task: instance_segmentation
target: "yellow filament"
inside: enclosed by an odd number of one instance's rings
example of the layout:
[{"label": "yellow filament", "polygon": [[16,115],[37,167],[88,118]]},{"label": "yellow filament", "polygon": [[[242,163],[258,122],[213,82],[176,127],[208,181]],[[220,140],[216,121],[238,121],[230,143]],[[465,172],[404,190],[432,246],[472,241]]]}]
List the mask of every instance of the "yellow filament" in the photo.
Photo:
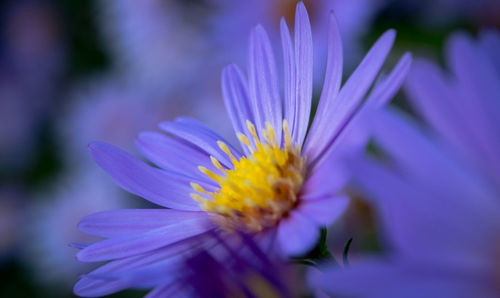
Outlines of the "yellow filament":
[{"label": "yellow filament", "polygon": [[[297,200],[297,194],[302,186],[305,168],[305,162],[298,145],[292,146],[288,124],[285,119],[283,123],[284,145],[280,146],[276,139],[275,131],[272,125],[266,122],[266,128],[260,133],[265,141],[260,141],[255,126],[247,120],[247,126],[255,145],[255,149],[251,147],[248,137],[240,133],[236,136],[250,149],[251,155],[237,160],[233,155],[226,144],[218,141],[219,148],[227,154],[233,164],[233,169],[224,169],[217,159],[211,156],[211,160],[215,167],[221,171],[220,175],[200,166],[199,170],[219,184],[219,189],[213,192],[208,192],[196,183],[190,184],[195,192],[192,197],[200,203],[202,209],[215,215],[215,220],[219,222],[222,228],[229,230],[242,230],[246,232],[255,232],[273,226],[283,217],[287,216],[288,212],[296,206]],[[212,200],[205,199],[198,194],[208,195]]]}]

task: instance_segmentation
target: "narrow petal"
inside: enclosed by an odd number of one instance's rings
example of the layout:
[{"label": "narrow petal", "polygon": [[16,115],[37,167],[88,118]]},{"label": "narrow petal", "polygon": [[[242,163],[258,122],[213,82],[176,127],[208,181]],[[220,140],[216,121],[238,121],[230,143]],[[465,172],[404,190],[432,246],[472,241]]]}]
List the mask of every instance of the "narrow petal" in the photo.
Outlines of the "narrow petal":
[{"label": "narrow petal", "polygon": [[172,282],[174,283],[158,286],[156,287],[143,298],[151,298],[174,297],[184,298],[189,297],[193,297],[193,293],[190,290],[190,285],[183,284],[179,282]]},{"label": "narrow petal", "polygon": [[[325,76],[322,90],[314,120],[311,127],[311,130],[315,130],[318,125],[320,124],[318,119],[325,117],[327,108],[331,104],[328,104],[337,97],[342,79],[343,57],[341,36],[336,18],[333,12],[330,12],[328,26],[328,52]],[[312,142],[313,136],[308,137],[308,142]]]},{"label": "narrow petal", "polygon": [[[248,120],[254,123],[255,121],[252,114],[251,105],[246,79],[240,69],[236,65],[232,64],[224,69],[222,73],[222,89],[225,106],[232,123],[235,133],[242,133],[246,135],[249,141],[254,146],[252,137],[248,130],[246,122]],[[250,151],[245,144],[242,143],[241,146],[246,155],[250,155]]]},{"label": "narrow petal", "polygon": [[299,2],[296,7],[295,28],[295,48],[297,73],[296,78],[296,95],[295,113],[296,117],[292,129],[292,138],[295,143],[302,145],[308,127],[311,109],[313,74],[313,44],[311,27],[307,11],[303,3]]},{"label": "narrow petal", "polygon": [[415,110],[426,119],[426,120],[432,127],[438,133],[458,151],[467,157],[475,154],[467,145],[463,143],[463,139],[472,140],[476,139],[467,123],[460,119],[466,119],[467,115],[460,107],[460,103],[456,99],[449,81],[441,70],[434,64],[425,60],[416,60],[408,77],[406,86],[406,90],[409,96],[410,103]]},{"label": "narrow petal", "polygon": [[106,238],[123,236],[140,233],[143,233],[166,226],[177,224],[179,221],[186,220],[204,218],[208,218],[208,215],[202,211],[181,211],[170,209],[127,209],[123,210],[118,210],[106,211],[92,214],[82,218],[78,226],[81,231],[87,234]]},{"label": "narrow petal", "polygon": [[349,199],[343,196],[327,196],[329,197],[311,198],[303,201],[303,203],[298,207],[297,211],[314,222],[315,222],[318,227],[331,225],[339,216],[343,214],[346,209],[348,205]]},{"label": "narrow petal", "polygon": [[317,125],[312,127],[310,133],[311,139],[306,141],[305,152],[311,163],[314,163],[315,159],[319,158],[332,143],[352,117],[353,113],[358,107],[379,71],[392,46],[395,36],[395,30],[390,30],[381,36],[348,80],[336,98],[331,98],[325,103],[323,113],[314,118],[314,122],[318,121]]},{"label": "narrow petal", "polygon": [[303,215],[296,211],[292,211],[288,217],[280,221],[277,234],[277,239],[282,250],[287,256],[295,256],[306,253],[314,247],[319,236],[319,230],[315,223],[314,223]]},{"label": "narrow petal", "polygon": [[139,150],[146,158],[162,168],[181,173],[187,176],[195,177],[207,180],[207,183],[211,183],[210,180],[205,179],[207,176],[198,170],[198,166],[203,166],[213,171],[217,170],[210,160],[209,155],[205,152],[181,140],[172,138],[160,133],[154,132],[142,132],[136,140],[136,145]]},{"label": "narrow petal", "polygon": [[289,30],[284,17],[282,17],[280,25],[281,36],[283,53],[284,75],[284,108],[285,118],[288,122],[289,126],[293,128],[295,124],[297,96],[296,91],[296,82],[297,70],[295,60],[295,56],[294,47],[291,38]]},{"label": "narrow petal", "polygon": [[128,257],[144,253],[181,241],[190,237],[204,233],[213,228],[213,222],[209,219],[203,217],[181,220],[174,224],[158,228],[144,233],[121,236],[112,238],[95,243],[77,253],[77,258],[83,262],[95,262]]},{"label": "narrow petal", "polygon": [[[324,168],[323,163],[334,163],[331,168],[339,169],[342,165],[339,162],[335,163],[335,160],[340,161],[344,153],[351,154],[355,151],[363,150],[370,137],[370,126],[366,123],[373,113],[388,103],[392,99],[403,83],[410,69],[412,61],[411,54],[407,53],[403,56],[387,77],[386,77],[374,87],[367,99],[355,114],[351,120],[340,133],[335,141],[314,164],[310,162],[309,169],[313,176],[320,168]],[[348,174],[344,173],[345,177]]]},{"label": "narrow petal", "polygon": [[132,257],[125,258],[109,262],[84,276],[74,285],[74,293],[80,296],[91,297],[103,296],[111,294],[127,288],[135,286],[130,280],[126,281],[118,277],[123,273],[130,272],[160,262],[169,262],[175,264],[175,257],[180,255],[181,252],[185,252],[194,247],[194,244],[204,240],[198,236],[197,239],[188,239],[154,251]]},{"label": "narrow petal", "polygon": [[196,146],[200,149],[204,151],[209,155],[211,155],[223,164],[226,168],[232,168],[232,164],[230,159],[226,153],[222,151],[217,142],[220,141],[224,142],[229,148],[232,153],[238,160],[242,155],[220,136],[201,123],[193,119],[183,117],[179,117],[173,122],[163,122],[159,125],[161,129]]},{"label": "narrow petal", "polygon": [[460,107],[467,112],[467,120],[469,127],[473,128],[478,143],[468,141],[468,145],[475,149],[475,156],[478,157],[477,163],[495,179],[497,183],[500,183],[500,179],[497,174],[500,173],[500,157],[497,148],[500,148],[500,137],[498,133],[498,125],[500,117],[500,102],[498,99],[500,92],[500,74],[488,57],[488,54],[464,34],[455,34],[450,40],[448,48],[448,52],[449,64],[453,71],[457,79],[458,90],[460,90]]},{"label": "narrow petal", "polygon": [[250,97],[252,101],[253,110],[253,114],[255,118],[255,124],[259,132],[263,131],[265,127],[265,122],[268,122],[275,128],[276,138],[279,144],[281,141],[282,106],[279,91],[278,77],[273,53],[269,38],[264,28],[259,25],[251,33],[250,42],[249,67],[249,85]]},{"label": "narrow petal", "polygon": [[330,11],[328,26],[328,53],[327,60],[325,77],[323,86],[317,111],[322,112],[325,104],[331,99],[336,98],[339,90],[342,78],[343,60],[343,53],[341,37],[336,17],[334,13]]},{"label": "narrow petal", "polygon": [[[374,137],[377,143],[390,154],[396,164],[422,185],[437,193],[442,193],[446,196],[456,196],[457,198],[484,197],[488,197],[493,194],[486,185],[482,185],[480,178],[475,176],[465,168],[450,154],[434,143],[430,137],[424,134],[406,117],[402,113],[392,109],[388,109],[380,113],[373,122],[374,132]],[[429,175],[433,175],[440,179],[429,179]],[[453,187],[458,183],[462,186],[459,188]]]},{"label": "narrow petal", "polygon": [[117,185],[128,191],[161,206],[171,208],[196,211],[200,210],[198,203],[191,199],[190,194],[192,190],[190,183],[192,179],[183,175],[154,168],[137,159],[124,151],[108,144],[94,142],[88,146],[94,159],[99,166],[110,175]]}]

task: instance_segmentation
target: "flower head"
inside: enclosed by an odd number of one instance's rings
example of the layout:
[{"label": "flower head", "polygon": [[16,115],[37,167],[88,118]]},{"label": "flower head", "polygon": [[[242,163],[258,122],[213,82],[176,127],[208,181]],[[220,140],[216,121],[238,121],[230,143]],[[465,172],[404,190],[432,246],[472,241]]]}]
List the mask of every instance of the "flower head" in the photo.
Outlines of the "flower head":
[{"label": "flower head", "polygon": [[392,109],[380,114],[373,121],[375,142],[388,154],[391,163],[376,161],[373,157],[352,161],[355,179],[373,200],[385,228],[392,250],[383,257],[366,259],[345,269],[329,268],[322,277],[315,276],[310,280],[329,292],[341,295],[361,297],[497,297],[499,292],[498,283],[500,275],[500,174],[499,161],[500,139],[498,133],[500,126],[500,102],[498,97],[500,84],[500,34],[496,31],[486,31],[476,43],[464,34],[456,34],[450,40],[447,55],[452,74],[446,74],[433,63],[423,60],[416,61],[410,73],[407,88],[411,103],[426,122],[424,130],[400,112]]},{"label": "flower head", "polygon": [[281,23],[285,79],[283,105],[279,89],[278,76],[270,41],[262,26],[258,26],[251,32],[248,74],[248,81],[237,65],[230,65],[223,70],[222,87],[226,108],[241,145],[241,152],[203,124],[193,119],[179,118],[172,122],[161,123],[160,128],[170,136],[148,131],[140,135],[136,143],[141,153],[160,168],[150,166],[112,146],[100,143],[91,144],[90,149],[95,161],[123,188],[156,204],[171,209],[123,210],[94,214],[83,219],[80,224],[80,230],[107,239],[84,248],[78,254],[79,259],[86,262],[114,260],[90,274],[94,277],[84,277],[75,287],[75,293],[83,295],[111,293],[134,285],[135,279],[118,279],[110,283],[95,280],[96,276],[119,275],[124,271],[144,270],[161,265],[174,269],[187,244],[206,245],[206,234],[222,230],[227,238],[239,231],[248,233],[267,251],[277,251],[284,255],[297,255],[307,252],[317,241],[320,227],[331,224],[343,211],[347,204],[347,198],[337,193],[346,181],[346,173],[335,167],[340,151],[360,145],[358,141],[352,142],[346,136],[361,115],[388,101],[398,89],[409,66],[410,58],[407,54],[389,75],[375,87],[364,105],[360,106],[390,50],[395,34],[390,30],[380,38],[345,85],[340,89],[342,73],[342,49],[334,14],[330,14],[327,71],[318,110],[309,130],[312,94],[312,36],[307,11],[301,2],[297,6],[293,43],[284,18]]}]

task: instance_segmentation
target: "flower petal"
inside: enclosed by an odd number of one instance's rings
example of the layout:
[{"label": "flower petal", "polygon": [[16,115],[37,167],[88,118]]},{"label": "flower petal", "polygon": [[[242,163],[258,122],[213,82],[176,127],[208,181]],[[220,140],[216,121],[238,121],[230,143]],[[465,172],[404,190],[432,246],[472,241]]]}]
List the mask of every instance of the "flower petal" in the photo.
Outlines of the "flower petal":
[{"label": "flower petal", "polygon": [[[410,263],[406,261],[392,262],[388,260],[377,261],[373,260],[363,260],[357,264],[347,267],[341,268],[334,266],[313,272],[308,278],[313,286],[318,286],[323,289],[329,294],[342,297],[399,297],[420,298],[424,292],[426,297],[436,298],[443,297],[495,297],[496,295],[490,287],[485,287],[483,283],[473,281],[477,272],[465,273],[465,276],[456,274],[458,272],[470,272],[466,269],[440,266],[426,266],[421,263]],[[463,283],[463,280],[471,281]]]},{"label": "flower petal", "polygon": [[184,210],[192,210],[196,211],[200,210],[198,203],[193,200],[190,196],[192,189],[189,183],[194,179],[173,172],[169,172],[154,168],[141,161],[122,150],[108,144],[95,142],[90,144],[89,148],[94,159],[99,166],[111,176],[111,177],[119,186],[128,191],[161,206]]},{"label": "flower petal", "polygon": [[[245,76],[235,64],[231,64],[225,68],[222,73],[222,83],[221,81],[224,103],[227,111],[232,123],[235,133],[242,133],[246,135],[251,145],[255,147],[253,143],[253,138],[248,130],[246,122],[248,120],[253,123],[255,122],[254,118],[252,114],[251,105],[248,88]],[[241,143],[241,147],[247,156],[251,153],[245,144]]]},{"label": "flower petal", "polygon": [[290,34],[289,29],[283,16],[280,23],[280,28],[282,44],[284,71],[284,111],[285,115],[284,117],[287,121],[289,126],[293,128],[294,126],[296,115],[297,96],[296,91],[296,82],[297,70],[296,66],[294,49]]},{"label": "flower petal", "polygon": [[500,174],[500,157],[497,148],[500,148],[500,137],[498,131],[498,125],[500,117],[500,101],[498,97],[500,93],[500,75],[485,51],[473,42],[469,37],[464,34],[455,34],[450,40],[448,50],[448,63],[452,69],[457,79],[457,89],[460,90],[456,101],[460,102],[460,108],[465,111],[467,115],[465,121],[471,129],[472,128],[476,138],[476,142],[467,141],[466,145],[472,147],[474,151],[475,162],[486,171],[496,180],[496,183],[500,183],[499,172]]},{"label": "flower petal", "polygon": [[77,258],[83,262],[95,262],[128,257],[144,253],[181,241],[190,237],[204,233],[213,228],[213,222],[205,217],[181,220],[174,224],[162,227],[142,233],[121,236],[103,240],[83,249],[77,254]]},{"label": "flower petal", "polygon": [[350,200],[346,197],[342,196],[327,196],[327,197],[304,200],[298,208],[297,211],[316,223],[318,227],[331,225],[346,209]]},{"label": "flower petal", "polygon": [[306,9],[303,3],[299,2],[296,7],[295,24],[295,47],[296,75],[296,87],[295,120],[291,128],[291,132],[293,142],[302,145],[308,127],[311,109],[313,74],[313,45],[311,27]]},{"label": "flower petal", "polygon": [[82,218],[78,226],[81,231],[87,234],[106,238],[123,236],[140,233],[144,233],[158,228],[175,224],[183,220],[187,220],[195,218],[208,218],[208,215],[202,211],[181,211],[170,209],[127,209],[123,210],[118,210],[106,211],[92,214]]},{"label": "flower petal", "polygon": [[188,239],[163,248],[135,256],[112,261],[83,276],[74,286],[74,293],[80,296],[92,297],[108,295],[130,287],[134,286],[133,282],[129,280],[125,280],[120,278],[122,274],[146,267],[159,262],[169,262],[175,266],[176,256],[194,247],[194,244],[200,242],[199,236],[194,239]]},{"label": "flower petal", "polygon": [[337,96],[340,86],[342,78],[343,58],[342,42],[337,20],[334,13],[330,11],[328,26],[328,53],[325,77],[323,86],[318,106],[317,112],[322,113],[324,112],[326,103]]},{"label": "flower petal", "polygon": [[230,168],[233,166],[227,154],[222,151],[217,143],[219,141],[224,142],[229,148],[232,154],[238,159],[241,157],[241,153],[230,145],[226,140],[198,121],[187,117],[180,117],[172,122],[163,122],[158,126],[163,130],[196,146],[200,149],[211,155],[221,162],[225,167]]},{"label": "flower petal", "polygon": [[146,158],[162,168],[172,170],[183,174],[189,176],[205,180],[208,184],[213,182],[205,177],[207,176],[198,170],[198,166],[203,166],[213,171],[217,171],[217,170],[210,160],[209,154],[191,145],[181,141],[156,132],[142,132],[136,140],[136,145],[139,150]]},{"label": "flower petal", "polygon": [[395,30],[389,30],[381,36],[345,84],[336,98],[329,98],[323,107],[323,113],[315,117],[314,122],[309,133],[310,137],[306,141],[304,152],[308,157],[311,163],[314,163],[335,140],[345,126],[350,120],[354,112],[358,107],[379,71],[392,46],[395,36]]},{"label": "flower petal", "polygon": [[[332,164],[330,168],[340,169],[344,167],[340,161],[345,153],[351,154],[355,151],[363,150],[370,136],[370,126],[366,123],[370,118],[372,114],[385,105],[391,100],[403,83],[410,69],[412,58],[410,54],[406,52],[388,76],[375,86],[366,100],[357,112],[354,114],[352,119],[340,133],[335,141],[316,162],[309,164],[309,170],[312,175],[316,175],[317,168],[324,168],[323,163],[327,163]],[[347,172],[343,174],[347,177]]]},{"label": "flower petal", "polygon": [[[253,108],[253,113],[257,130],[261,133],[265,128],[265,122],[269,122],[274,127],[277,142],[281,144],[282,126],[282,106],[279,91],[278,77],[273,53],[269,38],[265,30],[262,26],[259,25],[252,30],[250,38],[249,69],[249,90]],[[261,140],[265,139],[260,134]]]},{"label": "flower petal", "polygon": [[277,238],[279,245],[284,253],[289,256],[294,256],[302,254],[313,248],[319,237],[319,230],[316,224],[297,211],[292,211],[287,218],[281,220],[278,227]]}]

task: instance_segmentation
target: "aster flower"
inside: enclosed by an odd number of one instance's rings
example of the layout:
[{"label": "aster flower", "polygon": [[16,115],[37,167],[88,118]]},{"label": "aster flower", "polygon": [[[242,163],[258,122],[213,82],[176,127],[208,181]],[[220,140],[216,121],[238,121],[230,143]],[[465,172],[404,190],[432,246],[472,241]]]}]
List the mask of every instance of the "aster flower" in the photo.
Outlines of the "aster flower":
[{"label": "aster flower", "polygon": [[313,275],[310,280],[333,294],[361,297],[498,297],[498,278],[500,274],[500,162],[498,153],[500,149],[500,103],[498,95],[500,91],[500,35],[498,31],[485,31],[476,43],[464,34],[456,34],[450,39],[447,56],[452,74],[446,74],[433,63],[423,60],[416,62],[409,76],[407,90],[413,106],[427,123],[423,128],[413,122],[401,112],[390,109],[373,120],[375,142],[388,154],[389,162],[376,161],[374,157],[349,161],[353,166],[356,180],[373,200],[385,228],[391,251],[383,257],[367,257],[347,269],[327,268],[322,276]]},{"label": "aster flower", "polygon": [[311,108],[312,86],[312,37],[307,11],[300,2],[297,6],[295,25],[295,40],[293,44],[286,22],[281,22],[285,76],[283,116],[276,66],[269,39],[264,29],[259,25],[251,32],[248,79],[237,66],[231,65],[224,69],[222,76],[222,86],[225,104],[243,152],[235,148],[214,132],[196,120],[185,118],[159,124],[169,136],[149,131],[140,135],[137,141],[138,148],[148,159],[160,168],[153,167],[110,145],[99,143],[90,144],[90,149],[95,161],[124,189],[168,209],[122,210],[93,214],[81,220],[80,229],[87,233],[107,239],[85,247],[76,255],[80,261],[93,262],[114,260],[82,278],[75,286],[76,294],[88,296],[103,295],[139,285],[136,278],[121,278],[126,272],[143,271],[151,267],[164,269],[163,281],[149,287],[173,285],[168,273],[174,272],[183,254],[194,246],[211,247],[206,234],[217,231],[230,238],[235,232],[243,232],[252,236],[265,251],[277,251],[282,255],[295,255],[307,252],[317,241],[320,227],[331,224],[343,211],[347,204],[347,198],[336,193],[346,179],[345,174],[332,168],[337,159],[336,154],[351,143],[345,137],[356,117],[389,100],[400,86],[411,59],[407,54],[389,75],[375,87],[363,108],[359,107],[391,48],[395,35],[394,31],[388,31],[376,43],[341,90],[342,64],[341,43],[333,12],[330,16],[328,43],[329,55],[326,68],[327,72],[318,110],[306,137]]}]

